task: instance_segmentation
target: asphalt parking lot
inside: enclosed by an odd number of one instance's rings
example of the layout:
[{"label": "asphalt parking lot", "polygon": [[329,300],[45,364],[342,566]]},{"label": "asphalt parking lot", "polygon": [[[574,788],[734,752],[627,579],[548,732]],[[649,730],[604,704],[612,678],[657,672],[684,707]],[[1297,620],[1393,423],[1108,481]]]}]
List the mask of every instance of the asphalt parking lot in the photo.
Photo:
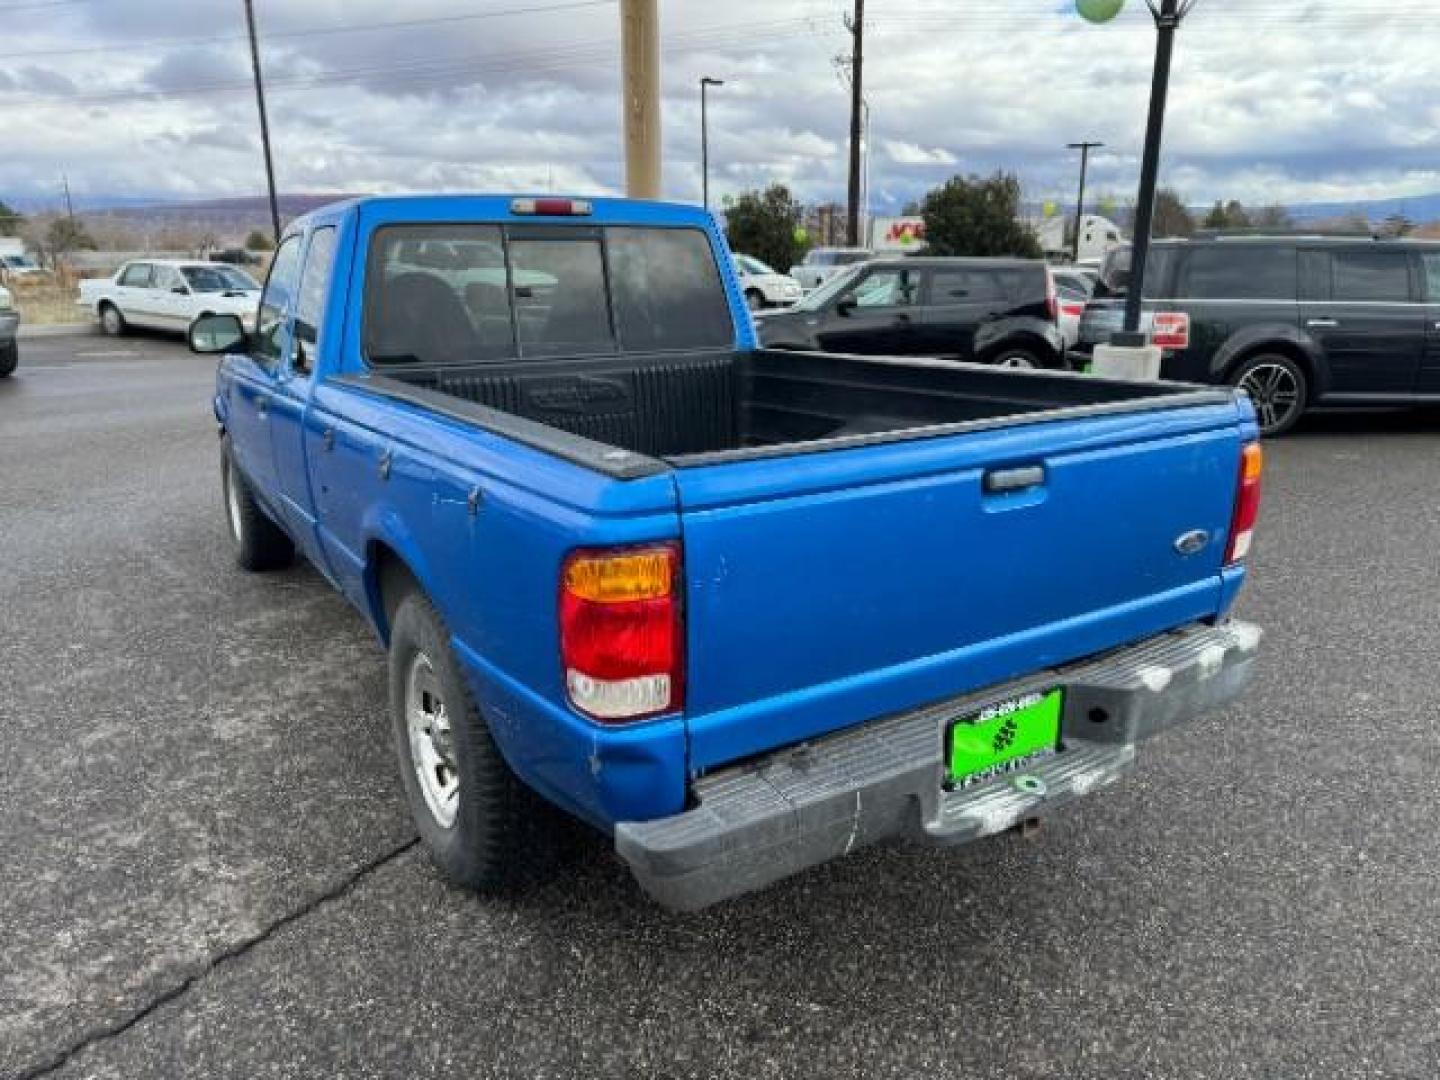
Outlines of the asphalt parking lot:
[{"label": "asphalt parking lot", "polygon": [[600,842],[582,844],[517,895],[487,902],[445,885],[415,846],[386,739],[382,654],[358,618],[310,568],[252,577],[233,568],[220,513],[209,363],[165,339],[26,341],[19,373],[0,385],[0,973],[0,1077],[734,1076],[903,1077],[1431,1077],[1440,1072],[1440,844],[1440,770],[1439,471],[1440,417],[1411,413],[1318,418],[1269,449],[1266,508],[1244,614],[1266,627],[1263,672],[1243,706],[1152,742],[1130,780],[1048,823],[1037,841],[1002,838],[953,852],[879,848],[698,916],[670,916],[649,904]]}]

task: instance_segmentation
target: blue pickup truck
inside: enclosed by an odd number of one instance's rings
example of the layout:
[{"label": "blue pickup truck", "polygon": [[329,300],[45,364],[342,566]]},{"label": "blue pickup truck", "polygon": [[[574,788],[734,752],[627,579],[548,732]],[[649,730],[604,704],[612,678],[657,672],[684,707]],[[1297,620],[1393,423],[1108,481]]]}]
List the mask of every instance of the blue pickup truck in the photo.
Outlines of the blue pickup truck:
[{"label": "blue pickup truck", "polygon": [[482,890],[500,886],[527,856],[525,821],[543,799],[605,831],[646,892],[671,908],[697,909],[888,837],[954,845],[1022,825],[1121,776],[1144,738],[1235,698],[1251,673],[1261,633],[1227,614],[1242,584],[1258,507],[1261,459],[1253,408],[1238,392],[926,361],[762,350],[721,234],[698,208],[623,200],[438,196],[359,199],[322,209],[292,224],[275,254],[253,334],[232,315],[203,316],[190,327],[191,348],[222,357],[216,389],[224,504],[241,567],[263,571],[304,555],[363,613],[388,651],[393,739],[412,814],[437,864],[456,880]]}]

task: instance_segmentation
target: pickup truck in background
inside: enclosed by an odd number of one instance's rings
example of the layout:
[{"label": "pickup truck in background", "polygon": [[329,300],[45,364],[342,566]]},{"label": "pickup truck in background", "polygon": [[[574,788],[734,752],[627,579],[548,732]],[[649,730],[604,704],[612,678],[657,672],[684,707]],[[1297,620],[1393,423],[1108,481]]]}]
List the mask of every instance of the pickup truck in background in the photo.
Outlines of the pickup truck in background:
[{"label": "pickup truck in background", "polygon": [[[482,890],[500,885],[528,857],[520,825],[537,795],[606,832],[645,890],[671,908],[696,909],[889,837],[956,845],[1018,826],[1117,779],[1148,736],[1234,699],[1251,673],[1261,634],[1227,614],[1243,581],[1258,507],[1261,459],[1253,410],[1234,390],[1117,382],[1069,374],[761,350],[721,234],[699,208],[619,200],[439,196],[360,199],[320,210],[292,224],[277,252],[252,335],[231,315],[200,317],[189,331],[195,351],[221,354],[215,395],[224,507],[241,566],[260,571],[304,554],[365,616],[388,651],[393,740],[411,812],[436,863],[454,879]],[[416,244],[446,245],[444,266],[416,261]]]}]

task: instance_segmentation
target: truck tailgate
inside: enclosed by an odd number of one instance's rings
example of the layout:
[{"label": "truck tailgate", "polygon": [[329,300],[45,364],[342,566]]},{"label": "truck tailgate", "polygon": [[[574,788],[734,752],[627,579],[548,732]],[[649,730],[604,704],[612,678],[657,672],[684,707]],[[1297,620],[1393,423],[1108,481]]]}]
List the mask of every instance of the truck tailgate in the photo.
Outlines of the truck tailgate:
[{"label": "truck tailgate", "polygon": [[1235,402],[1230,401],[1031,423],[965,433],[677,470],[687,587],[687,714],[694,771],[1063,663],[1218,613],[1232,591],[1223,587],[1221,567],[1237,484],[1242,432],[1254,431]]}]

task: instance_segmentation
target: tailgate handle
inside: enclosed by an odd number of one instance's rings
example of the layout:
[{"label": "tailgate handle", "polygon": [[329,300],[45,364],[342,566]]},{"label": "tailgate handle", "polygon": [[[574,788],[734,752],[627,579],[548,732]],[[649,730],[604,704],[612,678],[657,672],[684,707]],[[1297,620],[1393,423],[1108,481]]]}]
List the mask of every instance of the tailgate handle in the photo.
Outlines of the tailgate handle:
[{"label": "tailgate handle", "polygon": [[1045,478],[1044,466],[1034,465],[1014,468],[992,470],[985,473],[983,483],[985,492],[991,494],[1011,493],[1043,485]]}]

